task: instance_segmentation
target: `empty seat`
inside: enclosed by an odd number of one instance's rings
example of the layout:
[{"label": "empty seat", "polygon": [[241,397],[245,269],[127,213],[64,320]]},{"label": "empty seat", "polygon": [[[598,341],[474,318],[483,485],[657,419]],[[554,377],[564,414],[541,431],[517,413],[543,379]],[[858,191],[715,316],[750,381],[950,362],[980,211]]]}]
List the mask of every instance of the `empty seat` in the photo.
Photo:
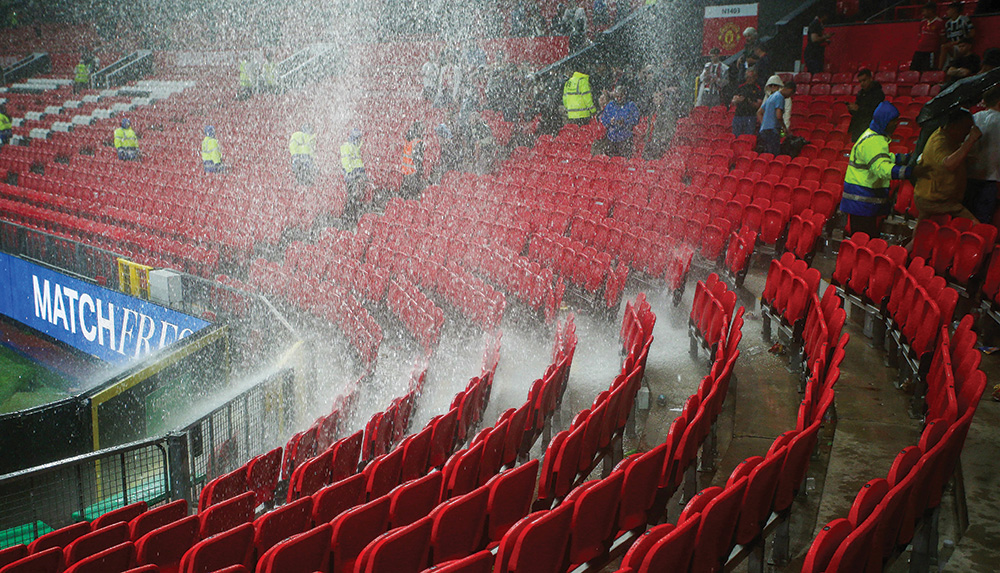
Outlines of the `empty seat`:
[{"label": "empty seat", "polygon": [[130,540],[128,524],[122,522],[118,522],[83,535],[64,547],[64,562],[67,567],[85,558]]},{"label": "empty seat", "polygon": [[94,530],[119,522],[128,522],[142,514],[147,510],[147,503],[144,501],[139,501],[108,512],[98,517],[91,522],[91,528]]},{"label": "empty seat", "polygon": [[490,491],[487,510],[487,534],[490,540],[494,542],[499,541],[508,530],[517,522],[528,514],[533,497],[539,466],[539,460],[535,459],[527,462],[518,467],[502,473],[494,477],[488,484]]},{"label": "empty seat", "polygon": [[355,474],[321,489],[312,496],[313,507],[312,512],[312,521],[317,524],[331,521],[343,512],[364,502],[366,497],[366,477],[362,474]]},{"label": "empty seat", "polygon": [[389,495],[391,499],[390,512],[390,527],[394,528],[408,525],[429,514],[439,504],[442,485],[442,471],[433,471],[425,476],[403,484],[394,489]]},{"label": "empty seat", "polygon": [[609,547],[617,528],[613,516],[621,498],[624,472],[615,472],[603,480],[595,480],[578,486],[567,499],[575,501],[571,526],[573,533],[570,539],[569,558],[571,565],[580,565],[605,553]]},{"label": "empty seat", "polygon": [[28,554],[34,554],[53,547],[62,548],[69,544],[81,536],[91,531],[90,523],[84,522],[79,522],[61,528],[43,535],[31,542],[28,546]]},{"label": "empty seat", "polygon": [[5,573],[46,573],[59,571],[63,562],[63,553],[61,547],[50,547],[30,554],[0,568],[0,572]]},{"label": "empty seat", "polygon": [[256,495],[252,492],[245,493],[211,506],[199,515],[201,522],[200,537],[205,538],[230,529],[238,525],[251,522],[253,518]]},{"label": "empty seat", "polygon": [[184,554],[197,542],[200,524],[198,516],[189,516],[162,526],[151,531],[136,540],[137,563],[143,565],[149,564],[156,565],[165,573],[177,571]]},{"label": "empty seat", "polygon": [[79,561],[65,570],[65,573],[123,573],[134,566],[135,560],[135,547],[131,541],[127,541],[89,556]]},{"label": "empty seat", "polygon": [[242,565],[248,568],[252,566],[253,539],[254,529],[252,523],[244,523],[207,538],[195,544],[182,558],[180,571],[187,573],[209,573],[234,565]]},{"label": "empty seat", "polygon": [[407,526],[386,533],[375,540],[367,547],[359,558],[360,564],[356,570],[359,573],[418,573],[424,570],[427,564],[432,527],[431,517],[426,517]]},{"label": "empty seat", "polygon": [[570,529],[574,502],[566,500],[553,510],[536,512],[528,516],[509,530],[501,542],[497,557],[498,573],[512,572],[539,573],[561,570],[565,570],[566,562],[565,558],[570,534]]},{"label": "empty seat", "polygon": [[674,570],[684,571],[688,569],[694,549],[700,519],[697,515],[674,527],[650,548],[637,572],[650,573]]},{"label": "empty seat", "polygon": [[307,531],[294,535],[268,549],[258,560],[256,571],[260,573],[312,573],[316,571],[325,571],[328,566],[332,527],[328,522]]},{"label": "empty seat", "polygon": [[824,526],[814,540],[807,553],[802,569],[802,573],[821,573],[826,570],[836,550],[853,529],[851,522],[844,518],[838,518]]},{"label": "empty seat", "polygon": [[262,555],[277,543],[292,536],[309,529],[312,524],[311,515],[314,501],[309,497],[299,499],[264,514],[254,521],[255,534],[254,539],[254,548],[257,556]]},{"label": "empty seat", "polygon": [[136,541],[147,533],[153,530],[173,522],[184,518],[187,514],[187,500],[181,499],[150,509],[129,521],[130,537],[133,541]]},{"label": "empty seat", "polygon": [[485,527],[490,489],[486,485],[469,493],[442,503],[430,516],[432,520],[431,545],[431,558],[435,564],[467,555],[482,548],[482,537]]},{"label": "empty seat", "polygon": [[27,546],[23,544],[18,544],[0,550],[0,568],[1,568],[7,565],[25,557],[28,555]]},{"label": "empty seat", "polygon": [[256,493],[255,506],[272,501],[280,476],[282,449],[279,447],[250,460],[247,465],[247,489]]},{"label": "empty seat", "polygon": [[247,480],[247,472],[245,467],[241,467],[231,472],[218,477],[208,482],[202,490],[199,499],[199,512],[203,512],[210,506],[226,500],[235,497],[248,491]]},{"label": "empty seat", "polygon": [[346,511],[332,521],[331,549],[330,569],[331,573],[348,573],[355,571],[355,562],[364,548],[377,537],[387,530],[389,519],[390,500],[388,496],[384,496],[368,503]]}]

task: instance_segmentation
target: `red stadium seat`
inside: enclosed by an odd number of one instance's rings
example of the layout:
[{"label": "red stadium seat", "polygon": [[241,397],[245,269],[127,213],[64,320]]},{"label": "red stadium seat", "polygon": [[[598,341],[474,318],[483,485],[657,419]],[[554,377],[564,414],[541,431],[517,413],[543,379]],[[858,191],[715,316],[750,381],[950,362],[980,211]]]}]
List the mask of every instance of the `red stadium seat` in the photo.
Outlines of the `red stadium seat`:
[{"label": "red stadium seat", "polygon": [[259,573],[309,573],[326,570],[329,560],[329,552],[332,528],[329,523],[323,523],[307,531],[291,536],[270,548],[258,561],[256,569]]},{"label": "red stadium seat", "polygon": [[139,501],[108,512],[91,521],[91,527],[93,531],[109,525],[120,522],[129,522],[143,513],[147,510],[147,503],[144,501]]},{"label": "red stadium seat", "polygon": [[137,563],[143,565],[150,564],[158,566],[164,572],[177,571],[184,555],[198,540],[199,523],[198,516],[189,516],[154,529],[144,535],[135,542]]},{"label": "red stadium seat", "polygon": [[364,502],[366,497],[366,477],[362,474],[356,474],[321,489],[312,496],[313,507],[311,516],[314,523],[323,523],[331,521],[345,511],[354,507]]},{"label": "red stadium seat", "polygon": [[242,565],[248,568],[252,566],[253,540],[254,529],[252,524],[244,523],[198,542],[188,551],[183,555],[180,570],[185,573],[207,573],[235,565]]},{"label": "red stadium seat", "polygon": [[307,496],[268,512],[257,518],[254,522],[255,532],[253,542],[255,553],[258,557],[262,555],[278,543],[292,536],[305,531],[311,527],[312,523],[311,515],[313,506],[313,500]]},{"label": "red stadium seat", "polygon": [[122,543],[89,556],[79,561],[65,570],[66,573],[123,573],[135,565],[135,547],[130,540]]}]

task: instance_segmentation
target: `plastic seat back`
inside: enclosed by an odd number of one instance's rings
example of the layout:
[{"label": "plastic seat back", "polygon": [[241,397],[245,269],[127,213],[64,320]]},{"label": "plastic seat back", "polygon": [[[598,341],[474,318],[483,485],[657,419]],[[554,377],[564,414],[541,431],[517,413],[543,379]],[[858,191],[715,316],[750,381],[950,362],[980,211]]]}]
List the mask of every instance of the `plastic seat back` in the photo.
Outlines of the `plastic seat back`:
[{"label": "plastic seat back", "polygon": [[687,570],[691,561],[700,522],[700,516],[696,515],[675,527],[654,545],[650,549],[638,570],[639,573],[650,573],[673,570],[682,571]]},{"label": "plastic seat back", "polygon": [[529,573],[536,573],[564,570],[567,562],[566,557],[570,533],[574,505],[573,501],[565,501],[555,509],[545,512],[529,523],[520,531],[511,553],[508,570]]},{"label": "plastic seat back", "polygon": [[355,571],[366,573],[419,573],[427,567],[432,527],[431,517],[426,517],[407,526],[385,533],[370,544],[359,558],[361,564]]},{"label": "plastic seat back", "polygon": [[356,559],[367,545],[385,532],[388,527],[391,500],[387,495],[368,503],[346,511],[332,521],[330,573],[353,572]]},{"label": "plastic seat back", "polygon": [[850,521],[844,518],[838,518],[825,525],[814,540],[807,553],[802,569],[802,573],[823,573],[827,568],[834,554],[838,548],[853,530]]},{"label": "plastic seat back", "polygon": [[203,539],[245,523],[250,523],[253,519],[256,496],[253,492],[245,492],[245,493],[211,506],[203,512],[198,513],[201,521],[200,537]]},{"label": "plastic seat back", "polygon": [[119,522],[91,532],[81,536],[69,544],[64,549],[64,563],[68,567],[85,558],[130,540],[129,535],[129,529],[126,523]]},{"label": "plastic seat back", "polygon": [[255,506],[273,500],[275,490],[280,477],[282,449],[279,447],[252,459],[247,466],[247,486],[249,490],[254,492],[256,497]]},{"label": "plastic seat back", "polygon": [[533,498],[535,485],[538,473],[539,461],[535,458],[518,467],[502,473],[495,477],[489,482],[490,492],[487,509],[487,535],[491,542],[499,541],[510,528],[521,519],[528,515]]},{"label": "plastic seat back", "polygon": [[746,491],[740,513],[735,539],[738,544],[746,544],[750,542],[760,534],[771,510],[779,474],[787,453],[787,446],[774,453],[769,455],[750,472]]},{"label": "plastic seat back", "polygon": [[438,563],[465,556],[475,552],[481,548],[485,528],[490,490],[486,485],[469,493],[452,499],[440,505],[431,516],[433,523],[431,536],[431,557],[434,563]]},{"label": "plastic seat back", "polygon": [[258,561],[256,570],[260,573],[312,573],[316,571],[324,571],[328,566],[332,527],[329,523],[325,523],[306,531],[292,536],[276,544],[264,553]]},{"label": "plastic seat back", "polygon": [[442,472],[434,471],[421,478],[403,484],[394,489],[390,494],[391,501],[390,510],[390,529],[408,525],[429,514],[439,504],[442,485]]},{"label": "plastic seat back", "polygon": [[306,497],[287,504],[262,515],[254,521],[255,534],[253,542],[256,555],[260,556],[281,541],[309,529],[312,524],[311,515],[313,504],[313,499]]},{"label": "plastic seat back", "polygon": [[55,546],[43,549],[27,555],[0,568],[3,573],[30,573],[53,572],[59,571],[62,567],[63,561],[63,552],[61,547]]},{"label": "plastic seat back", "polygon": [[244,523],[196,543],[183,557],[181,563],[181,571],[188,573],[210,573],[226,567],[237,565],[242,565],[248,568],[252,566],[253,538],[254,531],[252,523]]},{"label": "plastic seat back", "polygon": [[43,535],[31,542],[28,546],[28,553],[33,554],[38,553],[44,550],[55,547],[61,549],[83,535],[91,531],[90,523],[85,522],[79,522],[61,528]]},{"label": "plastic seat back", "polygon": [[123,573],[135,565],[135,547],[131,541],[126,541],[122,543],[106,549],[82,559],[65,570],[65,573]]},{"label": "plastic seat back", "polygon": [[355,474],[321,489],[312,496],[312,521],[317,524],[331,521],[343,512],[365,502],[366,478],[363,474]]},{"label": "plastic seat back", "polygon": [[614,514],[622,495],[622,485],[624,481],[624,472],[615,472],[603,480],[594,480],[575,489],[569,498],[575,501],[571,525],[573,533],[570,538],[569,551],[570,563],[576,565],[582,564],[604,554],[617,531],[615,520],[608,518]]},{"label": "plastic seat back", "polygon": [[245,467],[240,467],[233,471],[218,477],[212,480],[203,488],[199,497],[199,512],[203,512],[211,506],[232,498],[244,493],[248,491],[247,476],[247,471]]},{"label": "plastic seat back", "polygon": [[194,515],[172,522],[148,532],[136,541],[137,562],[141,564],[152,564],[166,568],[176,568],[180,563],[185,553],[197,542],[200,524],[198,516]]},{"label": "plastic seat back", "polygon": [[147,503],[144,501],[139,501],[108,512],[91,521],[91,525],[92,531],[120,522],[129,522],[143,513],[147,510]]}]

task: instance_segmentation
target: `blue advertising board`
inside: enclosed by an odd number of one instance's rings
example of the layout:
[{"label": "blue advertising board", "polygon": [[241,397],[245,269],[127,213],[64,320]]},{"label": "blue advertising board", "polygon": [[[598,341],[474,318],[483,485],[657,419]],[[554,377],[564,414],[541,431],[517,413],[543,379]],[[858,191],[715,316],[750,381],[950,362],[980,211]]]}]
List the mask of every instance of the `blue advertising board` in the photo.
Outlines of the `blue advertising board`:
[{"label": "blue advertising board", "polygon": [[70,277],[5,253],[0,253],[0,313],[77,349],[111,363],[123,363],[158,350],[209,325],[206,321],[112,290]]}]

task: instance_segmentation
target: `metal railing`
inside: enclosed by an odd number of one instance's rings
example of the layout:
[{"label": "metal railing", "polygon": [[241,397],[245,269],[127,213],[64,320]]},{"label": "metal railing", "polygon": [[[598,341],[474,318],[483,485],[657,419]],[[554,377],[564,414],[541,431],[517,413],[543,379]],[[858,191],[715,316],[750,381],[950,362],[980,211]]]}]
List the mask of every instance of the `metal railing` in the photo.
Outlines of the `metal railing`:
[{"label": "metal railing", "polygon": [[191,484],[192,499],[197,499],[197,494],[203,485],[212,479],[235,469],[257,455],[283,444],[288,429],[296,415],[292,369],[283,369],[258,382],[184,428],[181,433],[187,437],[187,469],[190,473],[189,478],[182,480]]},{"label": "metal railing", "polygon": [[31,541],[43,534],[78,521],[92,519],[110,510],[139,501],[145,501],[151,505],[172,498],[167,436],[128,444],[5,475],[0,477],[0,548]]},{"label": "metal railing", "polygon": [[178,499],[187,499],[192,507],[197,505],[198,493],[206,482],[243,464],[253,457],[281,445],[297,413],[292,370],[285,367],[233,391],[237,394],[176,432],[103,450],[0,476],[0,549],[20,543],[29,543],[39,536],[78,521],[91,520],[111,510],[139,501],[152,505]]},{"label": "metal railing", "polygon": [[154,59],[152,50],[140,50],[133,52],[93,74],[93,86],[101,88],[117,85],[123,85],[131,81],[139,79],[153,73]]}]

